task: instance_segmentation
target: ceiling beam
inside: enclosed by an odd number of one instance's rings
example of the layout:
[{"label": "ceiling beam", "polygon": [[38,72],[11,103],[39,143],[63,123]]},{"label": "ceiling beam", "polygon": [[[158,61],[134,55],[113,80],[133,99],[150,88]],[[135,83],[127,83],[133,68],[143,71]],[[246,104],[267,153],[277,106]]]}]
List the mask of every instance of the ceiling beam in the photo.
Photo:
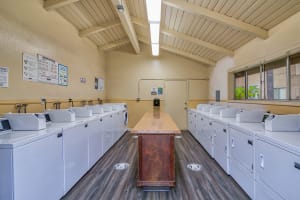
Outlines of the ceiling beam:
[{"label": "ceiling beam", "polygon": [[145,28],[149,29],[149,26],[148,21],[139,19],[140,18],[132,17],[131,16],[132,22],[132,23],[137,24],[135,25],[141,26]]},{"label": "ceiling beam", "polygon": [[190,13],[193,14],[205,17],[213,20],[219,23],[232,27],[232,28],[237,30],[246,32],[257,37],[264,39],[268,38],[268,31],[265,30],[255,26],[236,19],[216,12],[210,10],[205,8],[203,8],[194,4],[185,2],[186,1],[174,0],[162,0],[165,5],[173,7]]},{"label": "ceiling beam", "polygon": [[105,30],[113,28],[113,27],[121,25],[121,22],[119,21],[112,21],[114,22],[107,23],[102,25],[89,27],[90,28],[84,29],[79,31],[79,36],[82,37],[87,37],[87,36],[98,32],[105,31]]},{"label": "ceiling beam", "polygon": [[[193,60],[206,64],[214,66],[216,65],[216,62],[206,58],[203,58],[199,56],[188,53],[185,52],[169,46],[164,45],[160,45],[160,48],[172,53],[185,57],[186,57]],[[150,43],[146,38],[140,37],[139,36],[139,41],[140,41],[146,44],[150,45]]]},{"label": "ceiling beam", "polygon": [[[232,50],[216,45],[213,44],[190,36],[182,33],[170,30],[165,29],[167,28],[162,28],[161,33],[167,35],[171,36],[194,43],[194,44],[208,48],[214,51],[222,53],[226,55],[233,56],[234,52]],[[149,27],[149,26],[146,21],[136,18],[132,17],[132,22],[137,25],[141,26],[148,29]]]},{"label": "ceiling beam", "polygon": [[192,59],[197,61],[200,62],[210,65],[215,66],[216,64],[217,63],[209,59],[200,57],[200,56],[195,55],[188,53],[185,52],[172,47],[167,46],[163,45],[161,45],[160,48],[173,53],[176,54]]},{"label": "ceiling beam", "polygon": [[[129,10],[126,5],[126,1],[116,0],[111,0],[118,15],[120,19],[122,25],[136,53],[140,53],[140,49],[139,44],[134,27],[131,20],[129,13]],[[119,5],[123,6],[123,10],[118,9],[117,6],[121,6]]]},{"label": "ceiling beam", "polygon": [[123,39],[116,41],[115,41],[111,43],[106,44],[101,46],[98,46],[99,49],[106,51],[120,46],[130,43],[129,39],[125,38],[127,39]]},{"label": "ceiling beam", "polygon": [[80,1],[78,0],[47,0],[45,1],[44,2],[44,9],[48,10],[47,11],[56,9],[63,6]]},{"label": "ceiling beam", "polygon": [[194,37],[189,36],[185,34],[170,30],[164,29],[162,29],[161,32],[162,33],[166,35],[174,37],[191,42],[197,45],[205,47],[214,51],[218,52],[231,56],[233,56],[234,52],[232,50],[224,48],[202,40],[194,38]]}]

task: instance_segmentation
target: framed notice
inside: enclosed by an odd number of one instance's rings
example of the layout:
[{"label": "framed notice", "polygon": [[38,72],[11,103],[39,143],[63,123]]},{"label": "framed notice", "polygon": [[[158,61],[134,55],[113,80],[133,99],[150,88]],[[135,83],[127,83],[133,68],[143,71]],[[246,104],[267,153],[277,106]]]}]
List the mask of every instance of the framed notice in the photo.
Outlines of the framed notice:
[{"label": "framed notice", "polygon": [[104,79],[103,78],[99,78],[95,77],[95,89],[101,91],[105,90],[104,89]]},{"label": "framed notice", "polygon": [[67,86],[68,84],[68,67],[62,64],[58,64],[58,84],[63,86]]},{"label": "framed notice", "polygon": [[23,80],[36,81],[38,80],[38,72],[37,57],[36,55],[25,53],[23,53]]},{"label": "framed notice", "polygon": [[58,63],[54,60],[38,54],[37,56],[38,64],[38,80],[45,83],[56,84],[58,84]]},{"label": "framed notice", "polygon": [[0,88],[8,88],[8,78],[9,76],[8,71],[9,73],[8,67],[0,67]]}]

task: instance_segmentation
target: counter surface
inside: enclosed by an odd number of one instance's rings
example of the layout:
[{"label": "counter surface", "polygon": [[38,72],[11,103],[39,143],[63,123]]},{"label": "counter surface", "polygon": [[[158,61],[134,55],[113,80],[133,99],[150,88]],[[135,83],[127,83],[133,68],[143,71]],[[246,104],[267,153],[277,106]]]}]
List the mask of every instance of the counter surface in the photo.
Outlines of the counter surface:
[{"label": "counter surface", "polygon": [[148,112],[144,114],[144,115],[141,119],[131,131],[131,133],[138,134],[180,134],[181,132],[177,126],[173,121],[169,114],[161,112]]}]

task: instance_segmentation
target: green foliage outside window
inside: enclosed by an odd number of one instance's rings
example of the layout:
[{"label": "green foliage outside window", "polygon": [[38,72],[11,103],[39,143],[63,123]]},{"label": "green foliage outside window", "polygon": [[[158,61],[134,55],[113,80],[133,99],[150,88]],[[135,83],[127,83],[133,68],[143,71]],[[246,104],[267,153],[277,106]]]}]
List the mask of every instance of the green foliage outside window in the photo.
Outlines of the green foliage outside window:
[{"label": "green foliage outside window", "polygon": [[248,99],[259,99],[260,91],[258,86],[256,85],[252,85],[248,87]]},{"label": "green foliage outside window", "polygon": [[245,99],[245,88],[243,87],[236,87],[235,90],[235,99],[238,100]]}]

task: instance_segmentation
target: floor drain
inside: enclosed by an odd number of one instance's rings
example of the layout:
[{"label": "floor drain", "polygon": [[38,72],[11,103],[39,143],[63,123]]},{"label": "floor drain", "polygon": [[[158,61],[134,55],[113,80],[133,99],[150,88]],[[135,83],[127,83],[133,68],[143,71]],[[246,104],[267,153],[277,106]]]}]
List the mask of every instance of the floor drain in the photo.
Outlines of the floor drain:
[{"label": "floor drain", "polygon": [[176,139],[182,139],[182,136],[175,136]]},{"label": "floor drain", "polygon": [[114,165],[114,169],[117,170],[124,170],[128,168],[129,166],[129,164],[127,163],[118,163]]},{"label": "floor drain", "polygon": [[187,167],[189,169],[193,171],[200,171],[202,169],[202,165],[194,163],[190,163],[192,164],[188,164]]}]

